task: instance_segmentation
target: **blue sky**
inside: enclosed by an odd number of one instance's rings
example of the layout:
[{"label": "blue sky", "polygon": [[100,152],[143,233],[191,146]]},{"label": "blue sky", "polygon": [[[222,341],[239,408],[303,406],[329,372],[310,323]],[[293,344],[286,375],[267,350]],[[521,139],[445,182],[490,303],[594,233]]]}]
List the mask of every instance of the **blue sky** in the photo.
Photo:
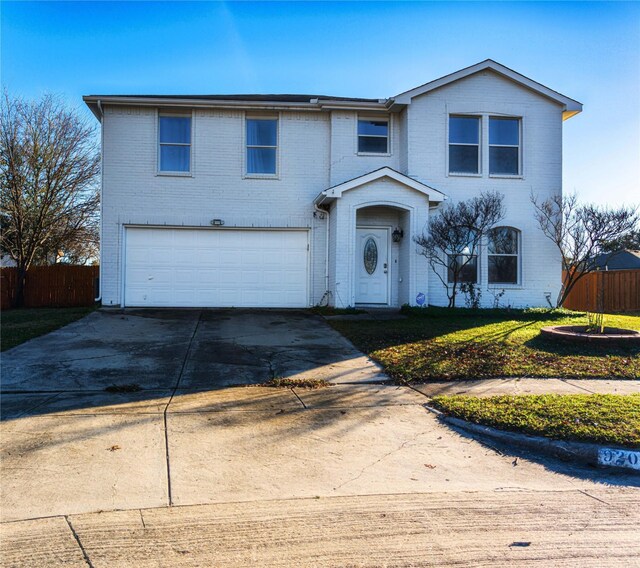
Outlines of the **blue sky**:
[{"label": "blue sky", "polygon": [[1,2],[1,56],[2,84],[12,94],[33,98],[45,92],[60,93],[72,104],[80,107],[82,94],[241,93],[308,93],[371,97],[387,97],[490,57],[584,104],[584,113],[564,123],[564,189],[576,190],[584,200],[614,205],[640,201],[640,2],[495,2],[377,2],[331,3],[169,2]]}]

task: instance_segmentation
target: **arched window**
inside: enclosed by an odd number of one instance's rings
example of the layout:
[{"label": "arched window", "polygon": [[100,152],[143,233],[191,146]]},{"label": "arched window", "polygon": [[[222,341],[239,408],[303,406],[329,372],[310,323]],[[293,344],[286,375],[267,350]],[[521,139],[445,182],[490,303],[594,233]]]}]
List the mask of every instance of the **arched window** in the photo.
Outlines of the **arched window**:
[{"label": "arched window", "polygon": [[488,247],[488,284],[518,284],[520,271],[520,232],[514,228],[506,227],[498,227],[493,229],[489,232]]}]

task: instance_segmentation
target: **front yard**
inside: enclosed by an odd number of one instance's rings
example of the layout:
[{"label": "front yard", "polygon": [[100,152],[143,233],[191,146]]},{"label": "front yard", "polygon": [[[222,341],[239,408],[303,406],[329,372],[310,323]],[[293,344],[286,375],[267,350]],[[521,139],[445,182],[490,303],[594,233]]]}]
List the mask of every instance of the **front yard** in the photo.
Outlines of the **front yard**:
[{"label": "front yard", "polygon": [[640,446],[640,393],[629,395],[606,395],[602,394],[582,395],[508,395],[483,398],[464,396],[435,396],[431,404],[448,415],[475,423],[500,429],[547,437],[555,439],[617,445],[636,448]]},{"label": "front yard", "polygon": [[28,340],[50,332],[83,317],[95,308],[77,307],[75,308],[25,308],[2,311],[0,318],[1,328],[0,345],[2,351],[12,348]]},{"label": "front yard", "polygon": [[[397,381],[420,382],[434,380],[476,379],[506,377],[607,378],[640,379],[640,349],[636,347],[598,347],[590,345],[573,345],[556,343],[541,337],[538,330],[547,325],[586,325],[586,318],[584,314],[562,310],[451,310],[442,308],[404,309],[407,319],[386,321],[364,321],[332,320],[331,325],[384,367],[386,373]],[[605,326],[640,330],[640,315],[606,315]]]}]

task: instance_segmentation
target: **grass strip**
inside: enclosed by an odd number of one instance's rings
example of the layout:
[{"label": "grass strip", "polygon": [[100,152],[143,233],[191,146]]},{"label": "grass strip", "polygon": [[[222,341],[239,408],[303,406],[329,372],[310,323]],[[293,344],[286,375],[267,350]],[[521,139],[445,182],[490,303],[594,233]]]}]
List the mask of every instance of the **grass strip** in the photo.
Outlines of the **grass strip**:
[{"label": "grass strip", "polygon": [[505,395],[482,398],[463,395],[434,397],[432,401],[433,406],[447,415],[471,422],[499,429],[562,440],[617,445],[632,448],[640,448],[640,393],[628,395],[596,394],[559,395],[555,394],[541,395]]},{"label": "grass strip", "polygon": [[72,308],[22,308],[2,311],[0,318],[0,350],[5,351],[29,340],[47,333],[64,326],[85,316],[95,309],[91,307],[76,307]]}]

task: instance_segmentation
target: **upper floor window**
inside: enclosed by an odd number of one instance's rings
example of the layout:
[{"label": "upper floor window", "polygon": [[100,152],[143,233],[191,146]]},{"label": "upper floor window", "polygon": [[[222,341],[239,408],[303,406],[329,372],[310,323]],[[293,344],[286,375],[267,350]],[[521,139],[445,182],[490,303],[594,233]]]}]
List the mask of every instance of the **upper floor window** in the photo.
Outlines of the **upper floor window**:
[{"label": "upper floor window", "polygon": [[358,153],[374,153],[385,154],[389,153],[389,121],[386,119],[358,119]]},{"label": "upper floor window", "polygon": [[489,117],[489,174],[502,175],[520,175],[520,120],[516,118],[503,118]]},{"label": "upper floor window", "polygon": [[480,170],[480,117],[458,116],[449,116],[449,173],[478,174]]},{"label": "upper floor window", "polygon": [[517,284],[519,272],[519,231],[509,227],[499,227],[490,231],[488,242],[488,280],[489,284]]},{"label": "upper floor window", "polygon": [[186,173],[190,172],[191,167],[191,116],[179,115],[159,114],[159,171],[164,172],[175,172]]},{"label": "upper floor window", "polygon": [[275,175],[277,172],[278,119],[254,118],[246,119],[246,168],[247,174],[260,174]]}]

